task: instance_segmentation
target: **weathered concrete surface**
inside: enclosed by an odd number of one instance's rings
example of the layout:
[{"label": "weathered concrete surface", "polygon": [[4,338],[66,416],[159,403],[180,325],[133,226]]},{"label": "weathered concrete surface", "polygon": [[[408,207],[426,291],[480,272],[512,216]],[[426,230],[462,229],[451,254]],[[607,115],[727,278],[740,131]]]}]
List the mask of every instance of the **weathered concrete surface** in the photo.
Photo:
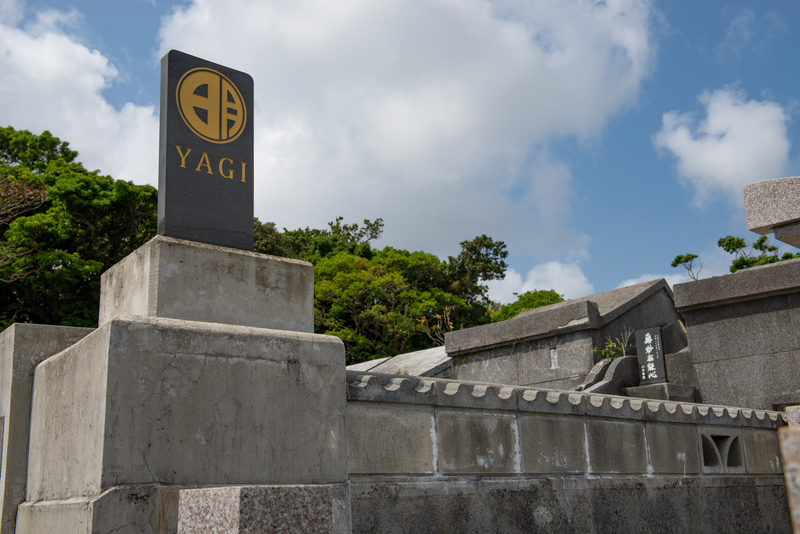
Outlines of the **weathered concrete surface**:
[{"label": "weathered concrete surface", "polygon": [[634,387],[639,384],[639,375],[638,371],[639,367],[637,357],[633,356],[625,356],[614,359],[606,370],[603,379],[588,387],[584,387],[582,391],[589,393],[598,393],[614,395],[622,395],[625,388]]},{"label": "weathered concrete surface", "polygon": [[99,325],[121,315],[158,317],[305,332],[313,332],[313,267],[310,263],[160,236],[156,236],[102,275]]},{"label": "weathered concrete surface", "polygon": [[[800,260],[790,260],[769,265],[741,270],[731,275],[675,285],[676,306],[685,317],[691,349],[679,372],[689,381],[682,384],[695,386],[703,403],[734,404],[762,409],[778,408],[784,405],[800,404],[800,340],[795,327],[800,319]],[[669,355],[665,360],[670,363]]]},{"label": "weathered concrete surface", "polygon": [[652,384],[643,386],[629,387],[623,388],[623,394],[633,397],[652,399],[667,400],[692,403],[697,402],[696,395],[696,389],[692,386],[685,386],[666,383],[661,384]]},{"label": "weathered concrete surface", "polygon": [[93,329],[29,324],[13,324],[0,334],[0,512],[0,534],[14,533],[17,506],[25,500],[31,404],[35,367],[43,360],[69,347],[93,331]]},{"label": "weathered concrete surface", "polygon": [[449,477],[445,479],[395,479],[375,480],[353,476],[351,487],[354,533],[406,534],[411,533],[563,533],[616,534],[622,532],[651,533],[791,533],[782,476],[769,476],[746,479],[734,477],[695,477],[607,478],[576,476],[553,476],[544,478]]},{"label": "weathered concrete surface", "polygon": [[32,411],[27,497],[29,503],[95,496],[114,486],[145,484],[184,485],[305,484],[336,483],[347,480],[347,450],[345,436],[344,348],[339,338],[303,333],[165,319],[128,316],[114,319],[65,351],[39,365],[36,372]]},{"label": "weathered concrete surface", "polygon": [[782,414],[725,407],[699,405],[572,392],[551,391],[434,379],[348,372],[348,441],[351,475],[390,476],[528,475],[573,474],[615,476],[692,475],[778,475],[781,469],[776,430],[785,424]]},{"label": "weathered concrete surface", "polygon": [[[447,355],[444,345],[432,348],[398,355],[383,361],[377,365],[368,369],[370,372],[431,377],[452,378],[452,371],[453,359]],[[362,369],[353,369],[353,366],[348,366],[348,370],[364,370]]]},{"label": "weathered concrete surface", "polygon": [[[392,473],[411,474],[434,473],[434,445],[430,439],[435,425],[433,408],[425,409],[411,409],[395,405],[374,405],[370,403],[351,403],[347,408],[347,434],[349,455],[349,473],[354,474],[373,474]],[[386,417],[387,410],[391,410],[393,415],[391,423],[387,424]]]},{"label": "weathered concrete surface", "polygon": [[179,488],[154,485],[132,485],[112,488],[94,497],[79,497],[61,501],[49,501],[38,503],[25,503],[19,507],[17,533],[98,534],[177,534]]},{"label": "weathered concrete surface", "polygon": [[[595,347],[601,348],[608,338],[616,340],[625,333],[643,328],[662,327],[664,332],[665,351],[676,352],[685,347],[687,342],[682,328],[678,326],[681,319],[675,308],[671,288],[661,279],[526,311],[507,321],[446,333],[446,352],[453,360],[453,379],[533,386],[554,389],[569,390],[579,388],[602,356],[594,352]],[[635,355],[636,348],[631,346],[626,355]]]},{"label": "weathered concrete surface", "polygon": [[751,183],[743,186],[744,205],[749,230],[764,235],[775,232],[776,238],[791,244],[796,247],[800,242],[795,232],[787,232],[779,236],[781,227],[792,226],[800,221],[800,177],[785,177]]},{"label": "weathered concrete surface", "polygon": [[339,534],[350,534],[352,530],[351,522],[349,484],[325,485],[237,486],[182,490],[180,494],[178,534],[249,534],[279,532],[292,533]]},{"label": "weathered concrete surface", "polygon": [[450,474],[475,474],[514,473],[519,471],[519,445],[518,440],[519,432],[516,425],[516,419],[513,415],[493,414],[488,417],[484,414],[447,410],[437,413],[436,426],[438,446],[438,472]]},{"label": "weathered concrete surface", "polygon": [[350,365],[345,368],[348,370],[363,372],[366,372],[371,370],[382,363],[390,359],[389,357],[386,357]]}]

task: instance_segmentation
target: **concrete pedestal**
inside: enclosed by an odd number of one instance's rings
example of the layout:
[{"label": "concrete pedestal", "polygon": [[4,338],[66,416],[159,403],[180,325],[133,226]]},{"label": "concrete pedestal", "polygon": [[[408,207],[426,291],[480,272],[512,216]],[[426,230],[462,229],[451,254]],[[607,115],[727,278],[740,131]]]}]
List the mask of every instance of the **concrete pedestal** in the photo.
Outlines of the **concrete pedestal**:
[{"label": "concrete pedestal", "polygon": [[102,275],[99,321],[100,325],[117,316],[128,315],[182,319],[186,320],[307,332],[313,332],[313,266],[306,262],[160,236],[156,236]]},{"label": "concrete pedestal", "polygon": [[0,534],[14,534],[17,506],[25,500],[25,489],[27,473],[28,444],[31,404],[35,367],[43,360],[65,349],[90,333],[94,329],[28,324],[14,324],[0,334],[0,509]]},{"label": "concrete pedestal", "polygon": [[[53,515],[43,511],[68,510],[74,499],[91,501],[110,489],[126,492],[139,485],[197,486],[259,484],[320,484],[345,482],[347,478],[347,449],[344,437],[345,391],[344,347],[338,337],[157,318],[120,317],[108,322],[68,349],[40,364],[36,371],[31,417],[31,430],[26,507],[39,510],[39,514],[27,513],[30,523],[25,532],[47,532],[36,520]],[[109,510],[117,517],[139,518],[141,499],[122,500],[117,506],[92,508],[92,524],[109,522],[96,514]],[[82,532],[86,514],[65,513],[58,532]],[[150,499],[149,512],[151,520],[157,513],[156,500]]]},{"label": "concrete pedestal", "polygon": [[[345,359],[343,343],[336,337],[313,334],[313,267],[307,263],[157,236],[103,275],[99,329],[36,367],[31,406],[26,501],[19,507],[17,533],[177,533],[178,491],[191,487],[347,484],[348,456],[345,434]],[[345,492],[329,509],[349,512],[349,494]]]}]

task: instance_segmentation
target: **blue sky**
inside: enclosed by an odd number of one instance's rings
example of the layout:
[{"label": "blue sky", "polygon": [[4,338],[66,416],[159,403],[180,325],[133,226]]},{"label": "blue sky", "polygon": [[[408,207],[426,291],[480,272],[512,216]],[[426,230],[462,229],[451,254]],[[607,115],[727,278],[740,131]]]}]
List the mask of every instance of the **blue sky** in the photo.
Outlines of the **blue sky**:
[{"label": "blue sky", "polygon": [[492,2],[477,0],[313,0],[77,1],[71,2],[0,0],[0,123],[37,132],[48,129],[78,150],[85,165],[120,179],[157,184],[159,57],[173,48],[251,73],[255,80],[256,215],[281,227],[323,227],[341,214],[347,222],[383,217],[386,231],[378,244],[431,252],[444,257],[458,252],[458,242],[485,233],[508,244],[510,269],[504,281],[490,283],[492,298],[510,302],[515,291],[552,288],[572,298],[662,276],[674,283],[684,280],[682,271],[669,267],[676,254],[697,253],[705,264],[701,277],[725,274],[731,258],[715,245],[718,238],[731,234],[756,239],[746,228],[741,191],[743,183],[800,174],[797,116],[800,3],[787,1],[735,2],[503,0]]}]

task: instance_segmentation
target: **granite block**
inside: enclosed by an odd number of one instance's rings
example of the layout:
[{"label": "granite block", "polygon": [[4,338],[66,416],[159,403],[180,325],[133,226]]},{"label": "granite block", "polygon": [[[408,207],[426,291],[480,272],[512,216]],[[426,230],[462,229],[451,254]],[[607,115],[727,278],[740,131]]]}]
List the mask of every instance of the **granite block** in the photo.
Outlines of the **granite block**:
[{"label": "granite block", "polygon": [[787,406],[785,409],[785,418],[786,416],[788,426],[793,427],[800,427],[800,406]]},{"label": "granite block", "polygon": [[781,428],[779,431],[780,448],[783,466],[787,497],[789,505],[793,529],[795,533],[800,532],[800,428]]},{"label": "granite block", "polygon": [[178,534],[216,534],[307,533],[350,533],[350,515],[349,490],[346,484],[330,485],[237,486],[181,490],[180,495],[178,517]]},{"label": "granite block", "polygon": [[776,239],[792,246],[800,248],[800,222],[796,222],[791,224],[780,226],[774,228],[774,235]]},{"label": "granite block", "polygon": [[763,235],[771,233],[774,227],[800,221],[800,204],[798,200],[800,196],[800,177],[783,177],[751,183],[743,186],[743,193],[746,217],[749,230]]}]

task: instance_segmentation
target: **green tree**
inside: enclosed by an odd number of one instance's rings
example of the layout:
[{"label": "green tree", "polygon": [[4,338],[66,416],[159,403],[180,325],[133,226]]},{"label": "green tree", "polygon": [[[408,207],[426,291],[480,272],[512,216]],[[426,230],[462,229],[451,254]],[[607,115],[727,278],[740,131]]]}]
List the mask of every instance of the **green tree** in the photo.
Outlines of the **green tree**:
[{"label": "green tree", "polygon": [[0,268],[0,280],[5,281],[0,287],[0,321],[5,327],[12,322],[29,322],[78,326],[96,326],[99,308],[100,274],[154,236],[156,227],[157,191],[152,186],[139,186],[88,171],[76,161],[77,153],[69,149],[68,145],[46,132],[38,136],[26,131],[16,131],[11,128],[0,128],[0,164],[12,169],[15,176],[30,177],[43,185],[47,199],[27,215],[18,215],[7,225],[0,247],[9,261]]},{"label": "green tree", "polygon": [[699,274],[704,265],[698,260],[699,267],[696,273],[694,270],[694,261],[697,260],[698,256],[694,254],[688,254],[676,256],[671,265],[674,268],[682,266],[686,269],[688,278],[686,279],[698,280]]},{"label": "green tree", "polygon": [[[779,256],[779,250],[777,246],[771,245],[767,236],[760,236],[752,245],[750,250],[747,250],[748,245],[743,238],[730,236],[719,239],[718,246],[734,256],[730,270],[732,274],[738,270],[761,265],[765,265],[796,258],[800,258],[800,253],[794,254],[787,252]],[[756,254],[757,250],[761,254]]]},{"label": "green tree", "polygon": [[513,303],[501,306],[499,310],[490,314],[492,322],[497,322],[509,319],[526,310],[546,306],[564,301],[563,295],[559,295],[555,290],[531,290],[520,295],[514,293],[519,298]]},{"label": "green tree", "polygon": [[254,251],[275,256],[293,258],[299,258],[296,244],[290,237],[278,231],[274,222],[261,223],[258,218],[254,218]]}]

